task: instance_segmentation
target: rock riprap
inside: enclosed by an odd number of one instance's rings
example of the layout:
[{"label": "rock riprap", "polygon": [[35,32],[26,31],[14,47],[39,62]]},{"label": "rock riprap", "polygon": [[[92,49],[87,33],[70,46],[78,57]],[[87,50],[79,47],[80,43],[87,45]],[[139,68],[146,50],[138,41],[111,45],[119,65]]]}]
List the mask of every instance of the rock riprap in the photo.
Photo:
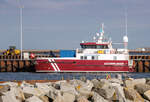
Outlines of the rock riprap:
[{"label": "rock riprap", "polygon": [[83,80],[79,80],[75,79],[71,80],[66,80],[43,82],[39,83],[41,82],[30,83],[26,81],[18,82],[1,82],[0,85],[0,102],[150,102],[150,80],[144,78],[138,79],[134,79],[132,78],[122,79],[120,74],[119,77],[106,79],[98,79],[86,80],[88,79]]}]

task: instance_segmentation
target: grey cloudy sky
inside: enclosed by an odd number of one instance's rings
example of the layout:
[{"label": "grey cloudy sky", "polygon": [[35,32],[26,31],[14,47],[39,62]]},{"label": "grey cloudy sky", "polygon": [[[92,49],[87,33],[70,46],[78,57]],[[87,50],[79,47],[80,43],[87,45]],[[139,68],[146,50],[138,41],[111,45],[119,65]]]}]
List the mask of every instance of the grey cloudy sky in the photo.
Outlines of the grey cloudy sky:
[{"label": "grey cloudy sky", "polygon": [[[125,33],[125,24],[124,22],[125,8],[127,8],[128,18],[128,27],[129,47],[130,49],[134,48],[143,47],[150,47],[150,5],[150,0],[21,0],[21,2],[24,6],[23,13],[23,49],[72,49],[79,48],[79,44],[82,40],[91,41],[96,32],[99,32],[100,24],[103,23],[105,24],[105,34],[111,37],[113,41],[118,42],[122,41],[122,38]],[[18,0],[0,0],[0,49],[5,49],[11,45],[15,45],[20,49],[20,34],[19,15]]]}]

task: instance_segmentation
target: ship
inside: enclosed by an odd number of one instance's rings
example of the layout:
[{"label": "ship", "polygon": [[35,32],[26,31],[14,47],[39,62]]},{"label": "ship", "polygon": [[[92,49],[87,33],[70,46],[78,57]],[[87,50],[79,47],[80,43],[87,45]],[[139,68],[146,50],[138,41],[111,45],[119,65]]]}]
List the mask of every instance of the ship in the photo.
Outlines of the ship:
[{"label": "ship", "polygon": [[[134,72],[133,63],[133,62],[129,57],[129,53],[127,47],[128,43],[128,39],[127,35],[123,36],[123,41],[121,44],[125,45],[124,46],[123,48],[113,48],[113,44],[115,44],[116,43],[112,43],[111,39],[104,36],[104,25],[103,23],[99,33],[96,33],[96,37],[93,37],[93,41],[87,42],[89,41],[82,41],[80,44],[81,48],[74,51],[74,54],[68,51],[61,52],[60,57],[47,57],[49,58],[43,57],[38,58],[37,57],[35,66],[36,72]],[[70,55],[69,57],[69,53],[71,53]]]}]

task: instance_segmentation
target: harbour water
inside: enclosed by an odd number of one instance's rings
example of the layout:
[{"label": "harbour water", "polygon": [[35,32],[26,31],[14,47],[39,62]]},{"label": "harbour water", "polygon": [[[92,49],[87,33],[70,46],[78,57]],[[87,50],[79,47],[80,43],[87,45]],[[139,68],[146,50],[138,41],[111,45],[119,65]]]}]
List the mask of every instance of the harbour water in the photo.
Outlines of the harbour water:
[{"label": "harbour water", "polygon": [[[102,78],[106,78],[107,75],[110,75],[112,79],[114,77],[118,74],[118,73],[39,73],[23,72],[4,72],[0,73],[0,81],[10,81],[19,80],[17,81],[22,80],[56,80],[69,79],[67,80],[72,79],[82,79],[80,78],[84,77],[88,79],[92,79],[95,78],[99,79]],[[150,78],[150,73],[119,73],[120,74],[124,77],[123,78],[127,77],[138,78]]]}]

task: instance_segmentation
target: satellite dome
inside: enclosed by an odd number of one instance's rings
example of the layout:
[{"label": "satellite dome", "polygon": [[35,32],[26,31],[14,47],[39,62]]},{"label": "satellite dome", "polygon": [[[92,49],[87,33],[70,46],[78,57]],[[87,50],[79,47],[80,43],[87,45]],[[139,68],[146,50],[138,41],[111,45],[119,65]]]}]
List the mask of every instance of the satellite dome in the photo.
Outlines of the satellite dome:
[{"label": "satellite dome", "polygon": [[128,42],[128,37],[125,35],[123,38],[123,42]]}]

